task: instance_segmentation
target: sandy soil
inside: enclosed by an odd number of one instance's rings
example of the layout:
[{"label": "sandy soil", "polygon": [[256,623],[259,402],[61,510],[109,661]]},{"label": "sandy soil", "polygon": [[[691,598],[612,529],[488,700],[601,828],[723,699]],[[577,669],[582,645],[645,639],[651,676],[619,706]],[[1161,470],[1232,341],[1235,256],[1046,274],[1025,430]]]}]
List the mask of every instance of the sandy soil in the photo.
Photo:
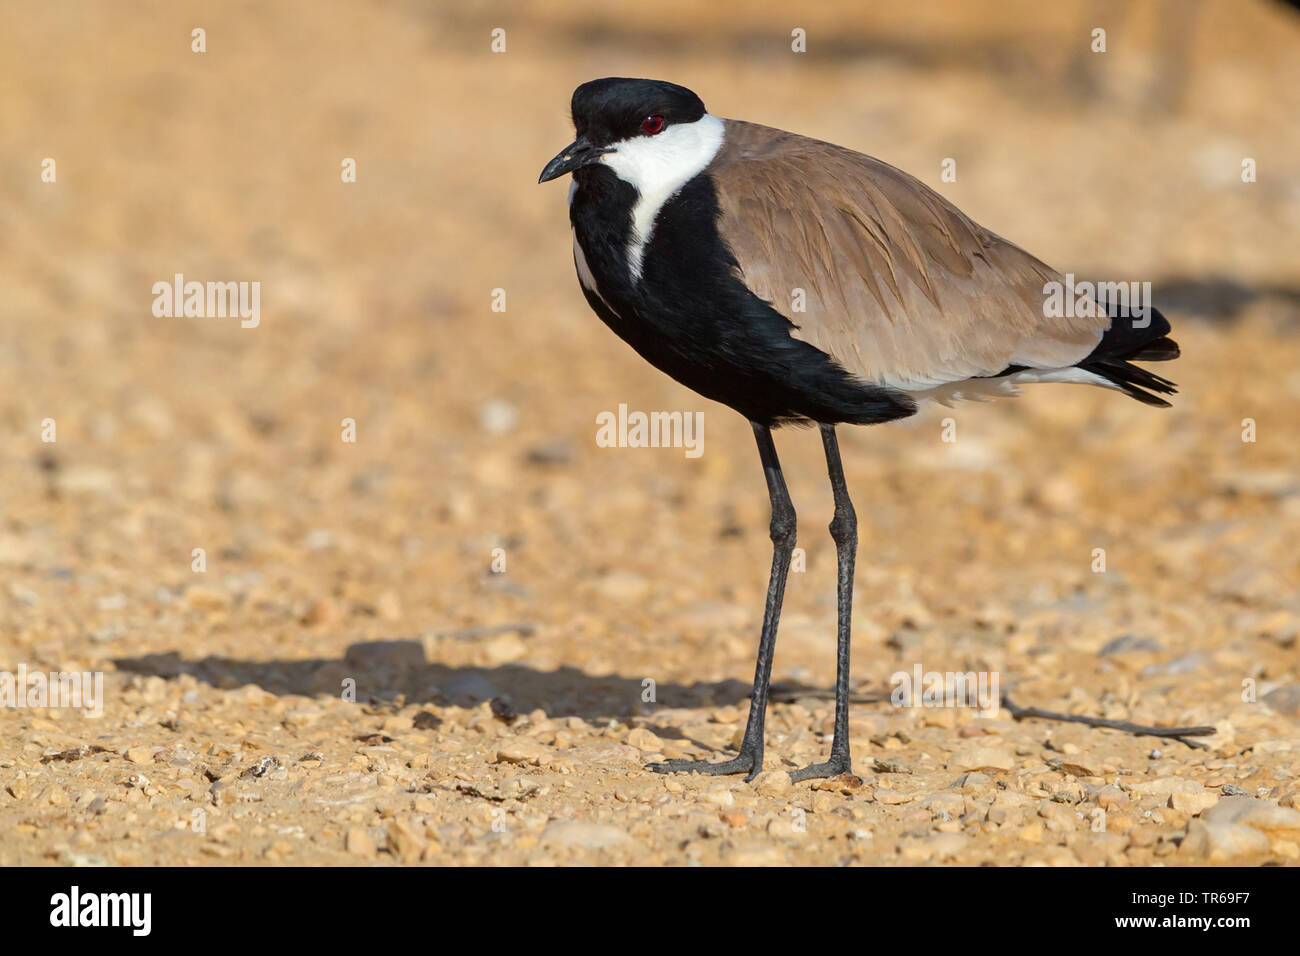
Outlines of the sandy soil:
[{"label": "sandy soil", "polygon": [[[0,41],[0,206],[2,501],[0,533],[0,669],[103,673],[102,716],[66,707],[0,707],[0,862],[25,864],[688,863],[1030,864],[1293,863],[1300,859],[1299,421],[1300,417],[1300,127],[1300,23],[1279,6],[1204,2],[1190,28],[1174,29],[1164,5],[918,3],[884,13],[848,2],[806,16],[761,3],[628,5],[567,1],[503,6],[276,3],[15,5]],[[1205,747],[951,708],[854,707],[855,786],[791,786],[782,770],[820,759],[828,746],[835,615],[831,503],[815,433],[777,436],[801,522],[805,569],[792,575],[774,671],[786,690],[768,718],[767,773],[755,782],[650,775],[647,759],[726,752],[741,732],[769,555],[766,494],[747,425],[649,369],[588,312],[573,277],[562,185],[534,186],[539,167],[567,140],[566,99],[578,81],[609,74],[662,76],[698,89],[713,110],[844,142],[913,171],[982,222],[1064,270],[1153,282],[1185,355],[1168,370],[1183,392],[1164,413],[1098,390],[1042,385],[1018,400],[927,411],[906,423],[841,436],[861,526],[853,676],[867,692],[910,670],[995,672],[1020,703],[1159,724],[1213,724]],[[262,283],[261,320],[154,317],[151,286],[174,276]],[[598,448],[595,417],[618,408],[705,412],[704,450]],[[1088,53],[1088,31],[1108,24],[1110,52]],[[789,52],[792,28],[808,30],[808,53]],[[207,53],[190,52],[193,27],[207,29]],[[1242,158],[1257,160],[1258,182],[1241,182]],[[957,159],[957,182],[940,182],[943,158]],[[506,29],[507,52],[490,52],[492,28]],[[339,181],[345,157],[357,160],[357,182]]]}]

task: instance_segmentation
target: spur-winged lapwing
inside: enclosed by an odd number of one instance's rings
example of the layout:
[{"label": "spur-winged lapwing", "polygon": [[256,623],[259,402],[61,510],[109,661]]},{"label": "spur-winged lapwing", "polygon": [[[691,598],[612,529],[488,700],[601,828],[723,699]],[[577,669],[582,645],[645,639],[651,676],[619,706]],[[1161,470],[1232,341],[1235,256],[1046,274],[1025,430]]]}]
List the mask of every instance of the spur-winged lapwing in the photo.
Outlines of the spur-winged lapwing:
[{"label": "spur-winged lapwing", "polygon": [[[572,173],[569,206],[578,279],[593,311],[645,359],[692,390],[741,412],[752,424],[769,491],[774,552],[747,725],[738,756],[721,763],[681,760],[651,765],[657,771],[758,774],[763,764],[765,714],[775,639],[797,522],[770,431],[790,422],[820,426],[835,506],[830,528],[839,556],[836,706],[830,760],[793,772],[795,781],[851,772],[848,727],[850,620],[857,529],[837,446],[836,424],[876,424],[914,414],[919,400],[982,399],[1016,392],[1023,382],[1070,382],[1112,387],[1152,406],[1169,404],[1152,393],[1173,393],[1173,383],[1129,363],[1177,358],[1167,320],[1151,308],[1139,319],[1114,318],[1101,297],[1082,297],[1053,309],[1046,290],[1066,279],[1020,248],[981,227],[920,181],[877,159],[800,135],[710,115],[697,94],[673,83],[609,77],[581,85],[571,99],[577,139],[545,166],[540,183]],[[801,289],[804,310],[792,307]]]}]

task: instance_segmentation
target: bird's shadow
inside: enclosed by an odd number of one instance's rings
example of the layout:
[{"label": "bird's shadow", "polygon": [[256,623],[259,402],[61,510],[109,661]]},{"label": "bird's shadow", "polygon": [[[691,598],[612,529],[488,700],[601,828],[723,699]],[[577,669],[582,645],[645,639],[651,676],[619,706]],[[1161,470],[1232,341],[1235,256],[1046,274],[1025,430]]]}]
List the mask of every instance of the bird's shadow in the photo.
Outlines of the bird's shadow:
[{"label": "bird's shadow", "polygon": [[[119,659],[114,662],[120,672],[174,679],[184,674],[211,686],[230,689],[253,684],[274,695],[337,696],[345,689],[344,681],[354,681],[355,700],[398,701],[417,704],[472,706],[494,699],[520,715],[539,709],[552,718],[577,717],[592,724],[647,715],[659,708],[698,708],[749,703],[751,685],[734,679],[686,684],[658,682],[648,686],[646,676],[591,675],[571,667],[541,670],[518,664],[483,667],[456,667],[424,659],[424,647],[417,641],[379,641],[351,645],[342,658],[316,658],[292,660],[245,660],[216,656],[187,660],[175,651]],[[820,688],[804,688],[786,683],[794,691],[820,692]]]}]

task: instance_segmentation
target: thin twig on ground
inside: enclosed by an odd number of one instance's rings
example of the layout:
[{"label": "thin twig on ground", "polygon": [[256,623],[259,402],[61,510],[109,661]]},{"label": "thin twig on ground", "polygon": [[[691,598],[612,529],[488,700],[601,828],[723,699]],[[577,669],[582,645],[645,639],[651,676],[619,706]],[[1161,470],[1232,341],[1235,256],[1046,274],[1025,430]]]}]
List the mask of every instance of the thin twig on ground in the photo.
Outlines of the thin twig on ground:
[{"label": "thin twig on ground", "polygon": [[1022,707],[1014,703],[1007,694],[1002,694],[1001,703],[1017,721],[1032,718],[1084,724],[1093,727],[1115,729],[1137,736],[1151,736],[1177,740],[1187,746],[1197,749],[1208,749],[1204,744],[1183,738],[1213,735],[1217,729],[1211,726],[1157,727],[1118,720],[1048,711],[1033,707]]},{"label": "thin twig on ground", "polygon": [[[1176,740],[1193,749],[1208,749],[1205,744],[1184,738],[1214,735],[1216,729],[1211,726],[1162,727],[1139,724],[1133,722],[1044,710],[1036,707],[1022,707],[1012,701],[1008,694],[1002,694],[1000,700],[1001,704],[1011,715],[1014,720],[1039,719],[1082,724],[1092,727],[1114,729],[1137,736],[1150,736]],[[834,700],[833,691],[820,688],[791,688],[778,684],[773,684],[770,691],[770,700],[783,703],[792,703],[801,699],[822,700]],[[891,700],[890,692],[859,692],[850,693],[850,704],[880,703]]]}]

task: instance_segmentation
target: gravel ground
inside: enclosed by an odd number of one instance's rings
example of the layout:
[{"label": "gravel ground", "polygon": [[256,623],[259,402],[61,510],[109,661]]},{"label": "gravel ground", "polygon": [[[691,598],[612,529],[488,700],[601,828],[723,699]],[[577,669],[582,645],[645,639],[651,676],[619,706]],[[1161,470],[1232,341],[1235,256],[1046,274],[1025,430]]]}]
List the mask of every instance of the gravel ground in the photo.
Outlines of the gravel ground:
[{"label": "gravel ground", "polygon": [[[0,707],[0,862],[8,864],[1192,864],[1300,862],[1300,562],[1297,557],[1300,409],[1300,128],[1300,26],[1280,7],[1204,3],[1194,31],[1171,31],[1143,11],[1115,14],[1111,52],[1091,60],[1077,49],[1096,18],[1081,5],[927,3],[884,14],[846,3],[800,19],[758,3],[707,10],[675,1],[651,11],[544,2],[440,12],[417,3],[192,6],[18,4],[0,43],[0,167],[4,174],[0,392],[0,670],[103,673],[102,715],[67,707]],[[763,479],[745,422],[648,369],[588,312],[573,278],[562,188],[533,185],[542,163],[567,141],[566,97],[580,80],[615,73],[670,77],[698,89],[713,109],[853,145],[913,171],[984,223],[1065,270],[1151,281],[1183,347],[1175,408],[1161,412],[1098,390],[1042,385],[1018,400],[929,410],[902,424],[841,434],[860,523],[853,680],[867,694],[911,670],[994,673],[1020,704],[1149,723],[1213,725],[1202,746],[951,707],[854,706],[851,725],[857,779],[792,785],[783,771],[823,758],[830,740],[835,618],[831,502],[815,432],[779,433],[805,555],[786,593],[764,774],[755,781],[656,776],[640,768],[651,759],[726,753],[742,731],[770,549]],[[704,451],[598,448],[595,416],[619,407],[705,412]],[[263,283],[261,320],[153,317],[151,285],[173,277]],[[809,53],[788,53],[791,27],[808,29]],[[957,158],[958,182],[940,182],[942,158]],[[1258,160],[1258,182],[1241,182],[1242,157]],[[507,53],[488,50],[495,26],[507,29]],[[207,53],[190,52],[193,27],[207,29]],[[357,182],[339,181],[344,157],[357,159]],[[57,160],[57,182],[40,181],[43,158]]]}]

